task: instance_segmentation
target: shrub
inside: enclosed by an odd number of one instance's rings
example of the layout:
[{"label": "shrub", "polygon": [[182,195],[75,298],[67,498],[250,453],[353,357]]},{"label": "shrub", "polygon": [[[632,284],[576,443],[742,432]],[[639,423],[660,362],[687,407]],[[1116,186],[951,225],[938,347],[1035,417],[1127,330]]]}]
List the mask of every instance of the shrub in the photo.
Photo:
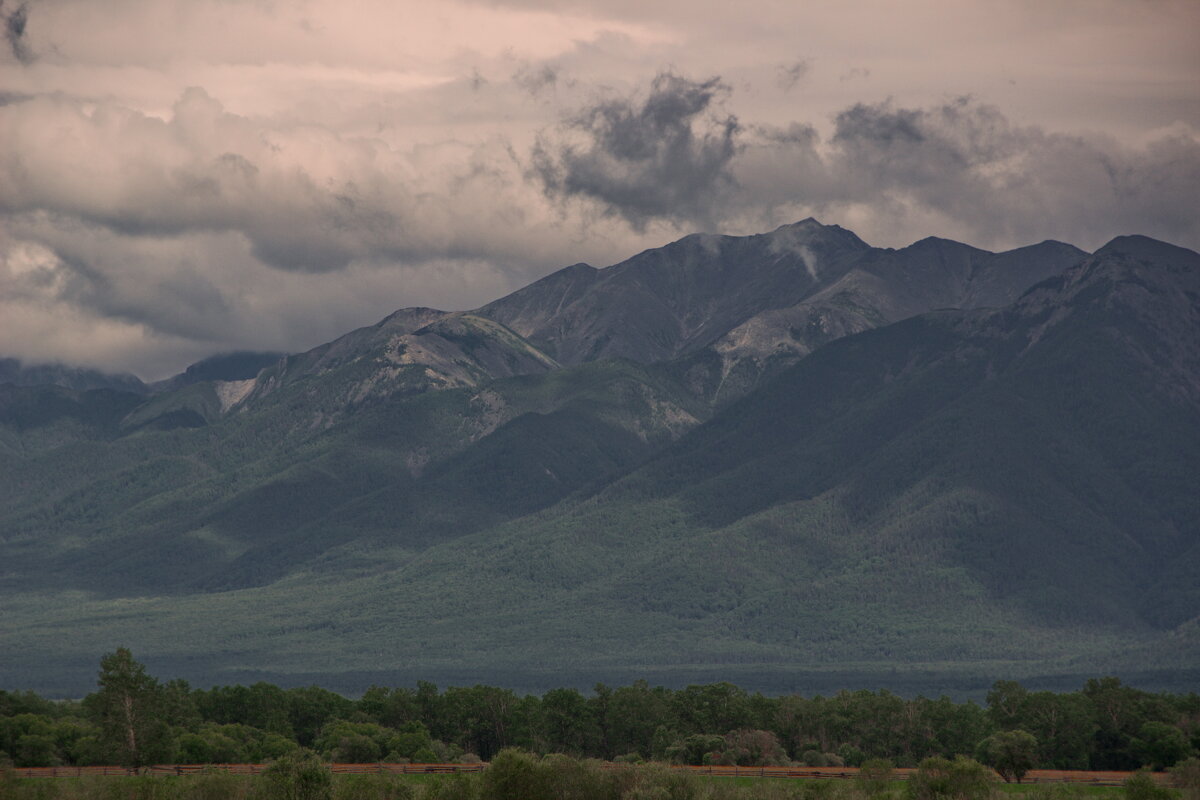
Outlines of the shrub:
[{"label": "shrub", "polygon": [[1172,800],[1173,794],[1167,787],[1159,785],[1153,778],[1149,771],[1144,769],[1136,772],[1125,781],[1123,787],[1126,800]]},{"label": "shrub", "polygon": [[454,774],[428,784],[424,788],[422,800],[476,800],[481,797],[481,774],[477,773],[469,774]]},{"label": "shrub", "polygon": [[8,789],[16,780],[12,761],[4,751],[0,751],[0,798],[6,798],[8,795]]},{"label": "shrub", "polygon": [[859,767],[863,765],[866,760],[866,756],[863,751],[851,744],[843,744],[838,750],[838,755],[842,758],[845,765],[853,767]]},{"label": "shrub", "polygon": [[1200,800],[1200,759],[1193,757],[1179,763],[1170,770],[1172,784],[1182,792],[1183,800]]},{"label": "shrub", "polygon": [[611,783],[611,796],[629,800],[690,800],[704,796],[705,786],[693,774],[668,769],[660,766],[641,766],[629,768],[620,772]]},{"label": "shrub", "polygon": [[329,800],[332,796],[332,774],[327,764],[322,761],[313,753],[305,751],[287,755],[274,762],[263,774],[263,779],[259,785],[265,793],[263,800]]},{"label": "shrub", "polygon": [[412,758],[412,763],[437,763],[441,761],[437,753],[428,747],[424,747],[414,752]]},{"label": "shrub", "polygon": [[414,787],[389,775],[347,775],[335,781],[333,797],[337,800],[412,800],[415,794]]},{"label": "shrub", "polygon": [[185,787],[181,794],[184,800],[240,800],[249,796],[251,783],[258,779],[232,775],[222,770],[208,769],[204,772],[186,780]]},{"label": "shrub", "polygon": [[481,796],[486,800],[552,800],[553,796],[549,769],[531,754],[512,748],[508,748],[501,751],[493,758],[489,767],[482,775]]},{"label": "shrub", "polygon": [[895,779],[894,766],[890,760],[882,759],[870,759],[861,764],[859,773],[856,779],[856,785],[863,794],[871,798],[878,798],[889,792]]},{"label": "shrub", "polygon": [[953,761],[937,757],[925,759],[907,783],[905,789],[910,800],[985,800],[993,795],[993,776],[988,768],[971,759],[960,756]]},{"label": "shrub", "polygon": [[808,780],[799,782],[801,786],[798,795],[803,800],[833,800],[840,794],[838,782],[831,780]]}]

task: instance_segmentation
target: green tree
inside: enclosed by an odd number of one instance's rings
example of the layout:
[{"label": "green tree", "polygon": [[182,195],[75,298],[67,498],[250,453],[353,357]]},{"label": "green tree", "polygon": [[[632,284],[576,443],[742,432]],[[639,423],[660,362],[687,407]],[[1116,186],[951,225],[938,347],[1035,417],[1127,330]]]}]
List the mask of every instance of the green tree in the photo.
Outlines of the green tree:
[{"label": "green tree", "polygon": [[611,690],[598,684],[593,707],[597,710],[597,720],[600,727],[605,758],[634,753],[646,758],[654,755],[655,736],[659,729],[678,730],[680,726],[671,708],[672,692],[662,687],[651,687],[645,680],[637,680],[632,685]]},{"label": "green tree", "polygon": [[289,723],[295,738],[302,747],[312,747],[315,740],[326,723],[336,719],[345,719],[354,712],[354,702],[332,691],[315,686],[287,689],[284,693],[287,703]]},{"label": "green tree", "polygon": [[569,754],[578,756],[598,750],[600,734],[592,708],[585,697],[576,689],[553,689],[545,693],[541,699],[536,718],[537,741],[543,751]]},{"label": "green tree", "polygon": [[665,748],[665,755],[670,762],[679,764],[700,765],[706,763],[706,757],[719,754],[726,748],[726,742],[723,737],[712,734],[694,734],[677,740],[672,744]]},{"label": "green tree", "polygon": [[702,733],[723,734],[729,731],[748,727],[750,719],[750,705],[749,698],[745,691],[728,681],[704,685],[691,685],[676,693],[673,699],[679,721],[679,727],[686,733]]},{"label": "green tree", "polygon": [[1019,726],[1025,717],[1026,708],[1029,692],[1016,681],[998,680],[993,685],[986,698],[989,715],[997,726],[1003,729],[1011,729]]},{"label": "green tree", "polygon": [[1006,782],[1015,781],[1019,784],[1024,776],[1035,765],[1038,744],[1036,738],[1026,731],[1017,729],[995,733],[980,744],[981,761],[995,769]]},{"label": "green tree", "polygon": [[136,661],[128,648],[119,648],[101,659],[98,680],[98,691],[85,698],[84,706],[99,729],[99,739],[105,755],[121,765],[136,768],[160,761],[170,760],[173,748],[171,732],[163,714],[163,691],[157,680],[147,674],[145,666]]},{"label": "green tree", "polygon": [[1151,721],[1142,725],[1134,742],[1134,749],[1144,766],[1148,766],[1155,770],[1162,770],[1187,757],[1191,751],[1191,747],[1182,731],[1177,727],[1161,722]]},{"label": "green tree", "polygon": [[741,766],[766,766],[787,764],[786,753],[773,732],[755,729],[738,729],[725,735],[724,742],[723,759],[725,763],[731,763]]},{"label": "green tree", "polygon": [[997,727],[1003,730],[1023,729],[1034,735],[1038,744],[1037,763],[1046,768],[1065,769],[1083,769],[1088,767],[1090,755],[1098,725],[1093,701],[1085,694],[1078,693],[1058,694],[1046,691],[1030,693],[1013,681],[998,681],[988,695],[988,713]]}]

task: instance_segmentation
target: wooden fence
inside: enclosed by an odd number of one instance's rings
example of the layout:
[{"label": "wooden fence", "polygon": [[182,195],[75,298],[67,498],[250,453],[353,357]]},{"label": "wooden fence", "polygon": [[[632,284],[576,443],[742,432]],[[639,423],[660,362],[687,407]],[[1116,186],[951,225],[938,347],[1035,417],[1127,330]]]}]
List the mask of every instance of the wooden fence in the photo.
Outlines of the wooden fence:
[{"label": "wooden fence", "polygon": [[[195,775],[214,770],[232,774],[255,775],[267,770],[267,764],[218,764],[214,765],[156,765],[137,769],[115,766],[71,766],[14,768],[15,776],[26,778],[74,778],[90,776],[130,776],[134,775],[173,776]],[[780,766],[748,767],[724,766],[689,766],[671,765],[672,769],[713,776],[812,779],[852,779],[858,775],[858,769],[850,767],[802,767]],[[370,764],[351,764],[335,763],[330,765],[333,774],[377,774],[418,775],[480,772],[487,768],[487,763],[459,764],[455,763],[409,764],[376,763]],[[1120,786],[1133,773],[1107,771],[1031,770],[1024,779],[1029,783],[1070,783],[1103,786]],[[909,768],[899,768],[894,771],[898,779],[906,779],[916,770]],[[1166,784],[1169,776],[1165,773],[1152,773],[1156,781]],[[605,768],[619,768],[623,765],[607,763]]]}]

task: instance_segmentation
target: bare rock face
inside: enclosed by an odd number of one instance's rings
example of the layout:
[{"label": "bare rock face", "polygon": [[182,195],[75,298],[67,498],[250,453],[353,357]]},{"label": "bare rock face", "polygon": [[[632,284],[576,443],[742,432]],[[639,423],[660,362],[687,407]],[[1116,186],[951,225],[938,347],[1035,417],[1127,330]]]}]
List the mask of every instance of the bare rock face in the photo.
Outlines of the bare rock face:
[{"label": "bare rock face", "polygon": [[389,398],[435,390],[474,387],[501,378],[548,372],[560,365],[502,324],[477,315],[417,308],[399,310],[375,325],[355,331],[311,351],[283,359],[275,367],[260,372],[251,391],[244,391],[238,404],[243,408],[252,408],[275,396],[302,397],[301,403],[326,426],[355,407]]}]

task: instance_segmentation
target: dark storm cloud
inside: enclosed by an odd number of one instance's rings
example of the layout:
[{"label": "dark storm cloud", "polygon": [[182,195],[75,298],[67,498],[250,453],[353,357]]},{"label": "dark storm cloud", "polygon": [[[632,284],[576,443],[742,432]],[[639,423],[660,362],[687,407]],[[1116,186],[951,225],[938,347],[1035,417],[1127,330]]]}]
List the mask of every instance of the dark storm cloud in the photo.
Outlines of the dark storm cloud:
[{"label": "dark storm cloud", "polygon": [[698,82],[666,72],[655,77],[644,100],[624,98],[603,101],[567,119],[566,128],[582,136],[582,142],[540,139],[532,155],[533,169],[550,197],[583,197],[598,201],[605,213],[622,218],[639,231],[652,219],[661,218],[698,223],[710,222],[721,200],[735,184],[729,168],[738,150],[739,121],[731,114],[713,113],[714,105],[730,91],[717,77]]},{"label": "dark storm cloud", "polygon": [[5,3],[0,2],[0,15],[3,19],[4,35],[14,57],[23,64],[32,63],[34,55],[25,39],[25,34],[28,22],[28,3],[20,3],[14,8],[8,10]]},{"label": "dark storm cloud", "polygon": [[833,116],[833,132],[824,142],[814,126],[802,118],[785,125],[740,125],[734,117],[713,114],[729,90],[717,79],[700,82],[660,74],[644,96],[606,100],[568,118],[557,139],[541,139],[531,155],[532,172],[552,199],[574,198],[590,201],[594,209],[643,231],[651,222],[673,224],[682,231],[694,227],[755,230],[812,214],[889,242],[935,233],[986,247],[1011,247],[1048,238],[1063,239],[1090,249],[1123,232],[1136,231],[1191,247],[1200,246],[1200,227],[1194,213],[1194,199],[1200,187],[1200,140],[1186,125],[1168,129],[1146,144],[1131,145],[1100,135],[1059,133],[1015,124],[995,107],[964,96],[928,107],[904,107],[891,101],[852,104]]},{"label": "dark storm cloud", "polygon": [[777,76],[777,83],[783,90],[788,91],[795,87],[798,82],[808,74],[811,68],[811,64],[809,60],[805,59],[800,59],[788,65],[783,65],[779,66]]}]

